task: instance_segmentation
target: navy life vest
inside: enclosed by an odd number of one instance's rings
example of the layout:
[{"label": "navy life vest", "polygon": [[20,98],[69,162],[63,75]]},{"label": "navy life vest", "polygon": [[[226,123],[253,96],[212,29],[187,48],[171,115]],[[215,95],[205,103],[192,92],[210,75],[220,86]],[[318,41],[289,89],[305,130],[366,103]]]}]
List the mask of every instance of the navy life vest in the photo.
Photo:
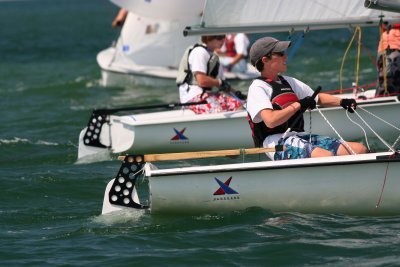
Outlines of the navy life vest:
[{"label": "navy life vest", "polygon": [[[267,127],[263,120],[258,123],[254,123],[251,118],[249,113],[247,117],[252,133],[253,140],[256,147],[262,147],[263,142],[266,137],[274,134],[283,133],[291,126],[293,131],[302,132],[304,131],[304,120],[302,116],[301,117],[296,124],[292,126],[292,124],[301,113],[301,111],[298,111],[286,122],[276,127],[272,128]],[[271,102],[274,110],[281,110],[293,103],[299,101],[298,97],[294,92],[290,85],[282,76],[277,76],[282,83],[275,82],[268,79],[266,80],[262,77],[257,78],[269,84],[272,88]]]}]

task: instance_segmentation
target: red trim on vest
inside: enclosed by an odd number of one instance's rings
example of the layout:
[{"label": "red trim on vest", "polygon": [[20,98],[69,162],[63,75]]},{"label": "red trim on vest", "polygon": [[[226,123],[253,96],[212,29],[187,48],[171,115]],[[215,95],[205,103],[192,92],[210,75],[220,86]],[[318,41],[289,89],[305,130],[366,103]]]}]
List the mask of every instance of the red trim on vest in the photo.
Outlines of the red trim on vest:
[{"label": "red trim on vest", "polygon": [[234,41],[235,35],[231,35],[229,39],[227,37],[225,43],[226,50],[225,54],[230,57],[234,57],[237,53],[235,49],[235,45]]},{"label": "red trim on vest", "polygon": [[283,93],[275,97],[271,102],[273,104],[277,104],[283,109],[291,104],[295,102],[298,102],[299,100],[296,94],[291,92],[287,92],[289,93]]}]

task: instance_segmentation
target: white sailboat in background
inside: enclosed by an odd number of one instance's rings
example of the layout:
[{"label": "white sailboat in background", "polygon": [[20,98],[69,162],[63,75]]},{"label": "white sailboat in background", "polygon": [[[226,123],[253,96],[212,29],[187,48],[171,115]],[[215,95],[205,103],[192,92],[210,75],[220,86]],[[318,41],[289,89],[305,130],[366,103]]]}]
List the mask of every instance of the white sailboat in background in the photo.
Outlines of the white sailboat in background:
[{"label": "white sailboat in background", "polygon": [[[174,85],[180,60],[186,48],[199,41],[199,36],[184,37],[182,31],[186,25],[199,24],[205,0],[169,0],[157,1],[129,0],[125,1],[113,0],[115,4],[129,11],[128,15],[116,43],[112,46],[100,52],[97,56],[97,61],[101,69],[103,86],[125,86],[135,84],[166,85]],[[226,79],[248,79],[253,78],[257,75],[255,69],[249,65],[249,71],[245,73],[226,73]]]}]

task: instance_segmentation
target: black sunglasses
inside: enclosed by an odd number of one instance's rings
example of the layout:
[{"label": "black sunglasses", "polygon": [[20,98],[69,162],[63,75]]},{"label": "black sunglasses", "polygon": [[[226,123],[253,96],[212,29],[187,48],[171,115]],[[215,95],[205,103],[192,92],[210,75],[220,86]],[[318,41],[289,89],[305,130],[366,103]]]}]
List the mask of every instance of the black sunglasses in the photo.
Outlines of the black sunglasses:
[{"label": "black sunglasses", "polygon": [[283,52],[274,52],[270,54],[275,55],[280,57],[283,57],[285,55],[285,51],[281,51]]}]

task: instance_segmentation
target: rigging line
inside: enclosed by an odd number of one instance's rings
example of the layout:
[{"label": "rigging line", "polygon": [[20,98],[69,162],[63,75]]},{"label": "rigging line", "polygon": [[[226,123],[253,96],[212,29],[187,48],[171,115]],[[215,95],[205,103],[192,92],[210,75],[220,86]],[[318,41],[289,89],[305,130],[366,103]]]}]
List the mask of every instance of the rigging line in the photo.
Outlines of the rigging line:
[{"label": "rigging line", "polygon": [[[343,87],[342,84],[342,76],[344,63],[346,59],[348,53],[354,40],[357,33],[359,32],[359,38],[360,40],[361,32],[361,28],[357,26],[352,37],[347,48],[343,57],[342,60],[341,64],[339,77],[340,87],[339,92],[340,90],[340,94],[342,94]],[[356,80],[356,86],[358,86],[358,80]],[[357,75],[356,78],[358,76],[358,72],[357,71]],[[358,60],[359,62],[359,57]]]},{"label": "rigging line", "polygon": [[400,139],[400,134],[392,145],[392,147],[395,147],[397,143]]},{"label": "rigging line", "polygon": [[372,128],[359,114],[355,109],[354,112],[365,125],[369,128],[382,143],[393,152],[396,152],[394,148],[389,144],[380,136],[375,132]]},{"label": "rigging line", "polygon": [[[145,179],[145,174],[144,176],[145,170],[145,165],[143,165],[143,167],[131,176],[133,177],[137,177],[135,176],[141,172],[142,172],[141,178],[142,176],[142,178],[140,182],[143,183]],[[150,163],[145,163],[148,164],[152,164]],[[139,175],[138,177],[140,177]],[[139,183],[139,180],[138,181]]]},{"label": "rigging line", "polygon": [[[112,148],[113,146],[112,137],[112,130],[111,132],[112,125],[110,117],[110,115],[107,115],[106,120],[107,123],[109,127],[109,145],[110,143],[109,148],[113,149]],[[100,133],[99,135],[99,141],[100,139]],[[101,129],[100,130],[101,132]]]},{"label": "rigging line", "polygon": [[369,111],[360,106],[357,106],[357,108],[358,108],[369,114],[374,117],[383,122],[392,127],[400,132],[400,128],[397,127],[381,118]]},{"label": "rigging line", "polygon": [[[305,35],[308,31],[308,29],[304,30],[300,37],[298,37],[292,49],[289,51],[287,61],[286,59],[286,64],[290,64],[289,63],[292,59],[297,51],[301,45],[305,37]],[[291,37],[290,38],[291,40]]]},{"label": "rigging line", "polygon": [[311,142],[312,137],[311,139],[312,126],[312,116],[310,111],[309,114],[309,140],[310,144]]},{"label": "rigging line", "polygon": [[389,167],[389,162],[387,162],[387,163],[384,179],[380,194],[377,202],[375,207],[376,209],[379,208],[383,194],[383,193],[387,179],[387,175]]},{"label": "rigging line", "polygon": [[346,115],[349,120],[354,124],[356,125],[363,131],[365,140],[366,140],[366,144],[368,148],[369,151],[371,151],[368,140],[366,132],[364,128],[359,124],[350,118],[349,114],[348,113],[347,111],[346,114]]},{"label": "rigging line", "polygon": [[365,50],[372,63],[373,63],[375,67],[378,67],[376,59],[373,57],[371,51],[368,49],[369,48],[362,43],[361,44],[362,48]]},{"label": "rigging line", "polygon": [[356,154],[348,144],[344,140],[342,137],[336,130],[333,126],[323,114],[321,110],[317,107],[316,108],[317,110],[324,119],[326,122],[332,129],[339,138],[341,143],[346,147],[346,149],[352,153],[352,155],[356,155]]},{"label": "rigging line", "polygon": [[118,31],[117,34],[118,37],[117,38],[114,42],[113,40],[112,47],[114,48],[114,52],[112,57],[108,65],[109,68],[114,62],[116,58],[116,55],[118,51],[118,44],[121,39],[121,43],[123,46],[122,32],[122,28],[121,26],[121,30]]},{"label": "rigging line", "polygon": [[356,88],[355,97],[357,97],[358,92],[359,88],[358,83],[359,85],[359,74],[360,62],[361,46],[362,32],[360,27],[357,27],[358,31],[359,29],[358,42],[357,53],[356,70]]}]

